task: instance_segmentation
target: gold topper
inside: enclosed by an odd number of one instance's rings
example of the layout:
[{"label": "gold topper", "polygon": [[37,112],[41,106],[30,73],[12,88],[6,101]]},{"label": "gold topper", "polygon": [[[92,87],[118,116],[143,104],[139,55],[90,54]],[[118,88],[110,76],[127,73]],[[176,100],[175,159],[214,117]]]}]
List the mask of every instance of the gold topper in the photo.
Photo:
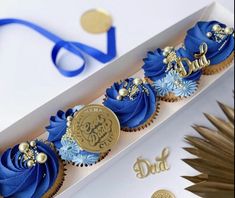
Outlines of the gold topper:
[{"label": "gold topper", "polygon": [[168,158],[170,154],[170,152],[168,148],[164,148],[162,152],[160,157],[158,157],[154,160],[156,160],[156,163],[153,164],[149,161],[141,158],[141,157],[137,159],[136,163],[134,164],[133,168],[136,173],[137,178],[142,179],[147,177],[151,174],[158,174],[158,173],[166,171],[170,169],[168,164],[167,161]]},{"label": "gold topper", "polygon": [[101,105],[95,104],[87,105],[77,112],[75,113],[74,117],[70,119],[67,123],[68,127],[67,130],[66,135],[76,141],[80,147],[84,150],[94,153],[104,153],[111,149],[114,145],[118,142],[120,134],[120,124],[118,119],[114,113],[109,109]]},{"label": "gold topper", "polygon": [[208,47],[206,43],[202,43],[199,48],[200,52],[199,54],[195,54],[195,60],[193,61],[191,61],[187,58],[178,57],[172,47],[171,50],[170,52],[168,48],[165,49],[169,52],[167,54],[165,51],[166,58],[164,59],[164,63],[167,64],[168,64],[167,71],[171,70],[172,69],[176,70],[179,73],[180,77],[184,78],[189,76],[194,72],[198,71],[210,65],[210,61],[207,59],[206,55],[208,51]]}]

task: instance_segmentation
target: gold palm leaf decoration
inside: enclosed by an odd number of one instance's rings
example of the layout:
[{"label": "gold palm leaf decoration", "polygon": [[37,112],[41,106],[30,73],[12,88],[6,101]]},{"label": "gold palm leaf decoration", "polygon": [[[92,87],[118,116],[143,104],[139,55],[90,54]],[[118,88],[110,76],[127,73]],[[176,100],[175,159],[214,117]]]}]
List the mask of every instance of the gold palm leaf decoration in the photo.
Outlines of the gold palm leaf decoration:
[{"label": "gold palm leaf decoration", "polygon": [[226,116],[227,120],[226,121],[217,117],[205,113],[206,118],[214,125],[216,129],[212,129],[202,126],[198,126],[196,125],[192,127],[199,133],[200,137],[187,136],[186,141],[192,146],[188,148],[184,148],[185,150],[196,157],[195,159],[184,159],[183,161],[201,173],[201,174],[191,177],[187,176],[183,177],[195,184],[185,189],[201,197],[206,198],[234,198],[234,109],[224,104],[218,102],[220,107]]}]

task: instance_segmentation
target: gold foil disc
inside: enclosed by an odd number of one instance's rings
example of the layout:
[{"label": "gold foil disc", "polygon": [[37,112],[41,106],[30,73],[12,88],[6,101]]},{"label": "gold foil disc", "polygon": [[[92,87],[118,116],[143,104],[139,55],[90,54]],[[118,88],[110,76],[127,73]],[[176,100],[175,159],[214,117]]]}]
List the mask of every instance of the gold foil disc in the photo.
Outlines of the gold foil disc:
[{"label": "gold foil disc", "polygon": [[90,152],[97,153],[102,153],[106,152],[112,148],[117,142],[119,138],[120,134],[120,126],[119,121],[115,114],[110,110],[102,105],[92,104],[93,105],[88,105],[83,108],[76,113],[71,123],[70,130],[69,132],[72,137],[79,145],[82,149]]},{"label": "gold foil disc", "polygon": [[156,192],[152,195],[152,197],[150,198],[175,198],[174,194],[173,194],[170,192],[166,190],[160,190]]},{"label": "gold foil disc", "polygon": [[101,33],[107,32],[111,27],[112,25],[112,19],[111,15],[107,12],[101,9],[93,9],[84,13],[81,18],[81,24],[85,31],[96,34]]}]

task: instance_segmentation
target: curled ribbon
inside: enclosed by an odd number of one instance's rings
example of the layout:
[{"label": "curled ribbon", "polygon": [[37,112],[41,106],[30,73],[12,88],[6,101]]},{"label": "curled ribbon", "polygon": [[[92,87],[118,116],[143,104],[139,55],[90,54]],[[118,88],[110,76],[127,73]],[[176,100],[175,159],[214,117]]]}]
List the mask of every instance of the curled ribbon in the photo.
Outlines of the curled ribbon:
[{"label": "curled ribbon", "polygon": [[[48,39],[55,43],[55,44],[52,50],[51,55],[52,60],[57,70],[63,75],[67,77],[73,77],[79,75],[85,68],[86,64],[86,60],[83,54],[84,53],[89,55],[98,61],[102,63],[106,63],[112,60],[116,55],[116,46],[115,31],[115,27],[111,27],[107,33],[107,54],[97,49],[87,45],[80,43],[81,42],[66,41],[56,35],[37,25],[27,21],[18,19],[8,18],[10,19],[0,19],[0,26],[2,26],[12,24],[18,24],[23,25],[32,29],[39,33]],[[61,49],[63,49],[63,48],[76,55],[81,58],[83,62],[81,66],[76,69],[72,70],[70,70],[64,69],[58,65],[57,60],[58,55]]]}]

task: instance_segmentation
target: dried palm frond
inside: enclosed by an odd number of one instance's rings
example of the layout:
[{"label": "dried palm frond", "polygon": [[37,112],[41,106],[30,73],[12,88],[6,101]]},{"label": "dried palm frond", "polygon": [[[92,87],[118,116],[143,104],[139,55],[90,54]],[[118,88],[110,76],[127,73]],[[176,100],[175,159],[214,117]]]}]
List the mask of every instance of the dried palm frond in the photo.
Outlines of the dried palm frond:
[{"label": "dried palm frond", "polygon": [[190,177],[186,175],[184,178],[194,183],[194,185],[185,189],[201,197],[206,198],[234,198],[234,109],[222,103],[218,102],[219,105],[222,110],[227,118],[226,121],[214,116],[205,113],[206,118],[214,125],[216,129],[211,129],[207,127],[194,125],[193,128],[199,133],[201,137],[186,136],[186,141],[193,147],[187,148],[183,148],[188,152],[198,158],[192,159],[184,159],[183,161],[201,173],[200,175]]}]

